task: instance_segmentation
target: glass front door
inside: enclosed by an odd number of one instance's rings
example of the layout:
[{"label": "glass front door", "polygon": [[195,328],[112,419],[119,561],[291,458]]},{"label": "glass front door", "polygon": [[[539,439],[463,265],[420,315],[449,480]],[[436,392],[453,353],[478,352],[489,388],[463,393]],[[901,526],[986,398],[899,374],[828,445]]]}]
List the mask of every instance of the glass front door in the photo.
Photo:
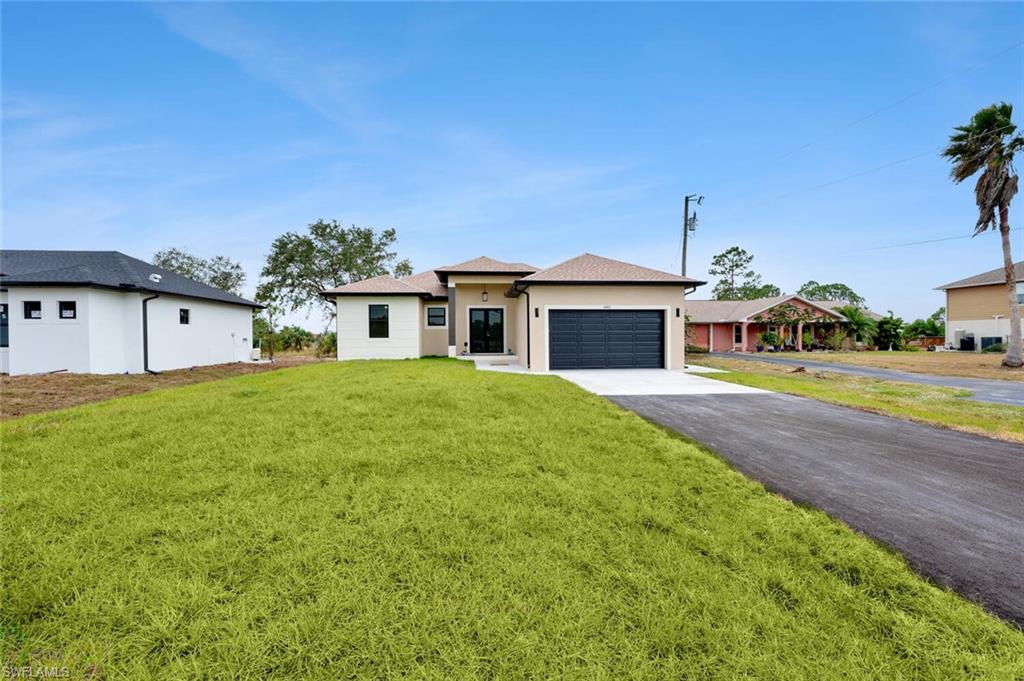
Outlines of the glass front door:
[{"label": "glass front door", "polygon": [[470,308],[469,313],[470,318],[469,341],[470,353],[503,353],[504,337],[503,316],[504,310],[491,308]]}]

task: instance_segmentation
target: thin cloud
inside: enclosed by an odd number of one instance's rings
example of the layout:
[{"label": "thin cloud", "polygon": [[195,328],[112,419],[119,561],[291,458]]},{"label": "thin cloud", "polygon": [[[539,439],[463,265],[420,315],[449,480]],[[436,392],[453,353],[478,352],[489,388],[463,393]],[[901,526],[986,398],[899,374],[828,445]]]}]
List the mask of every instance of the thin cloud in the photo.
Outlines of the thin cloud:
[{"label": "thin cloud", "polygon": [[358,134],[380,133],[388,128],[381,117],[368,111],[365,104],[369,96],[369,84],[376,79],[375,69],[357,59],[330,54],[313,52],[308,46],[296,44],[283,36],[247,22],[225,7],[210,4],[156,4],[151,8],[169,29],[206,50],[230,60],[246,73],[272,85],[327,120]]}]

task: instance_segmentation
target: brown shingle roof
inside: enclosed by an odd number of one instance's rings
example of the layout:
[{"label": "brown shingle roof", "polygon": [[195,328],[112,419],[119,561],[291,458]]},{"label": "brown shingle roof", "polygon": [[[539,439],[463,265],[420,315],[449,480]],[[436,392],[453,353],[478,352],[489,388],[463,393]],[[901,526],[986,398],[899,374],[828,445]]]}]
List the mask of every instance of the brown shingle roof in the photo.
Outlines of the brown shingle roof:
[{"label": "brown shingle roof", "polygon": [[446,298],[448,295],[447,287],[439,280],[437,275],[433,270],[429,270],[401,278],[400,281],[429,293],[432,297],[439,298]]},{"label": "brown shingle roof", "polygon": [[321,295],[329,296],[338,295],[413,295],[424,296],[427,292],[422,289],[388,275],[379,276],[355,282],[336,288],[323,291]]},{"label": "brown shingle roof", "polygon": [[539,269],[524,263],[512,263],[499,261],[485,256],[481,256],[462,263],[436,268],[434,272],[443,273],[484,273],[507,274],[526,274],[535,272]]},{"label": "brown shingle roof", "polygon": [[586,253],[520,279],[524,284],[547,283],[609,283],[692,284],[701,285],[705,282],[677,275],[591,254]]},{"label": "brown shingle roof", "polygon": [[[691,323],[741,322],[749,319],[761,312],[793,299],[797,299],[831,312],[842,318],[842,314],[835,310],[848,304],[843,301],[811,301],[795,295],[783,295],[779,296],[748,300],[686,300],[686,313]],[[869,311],[865,312],[875,320],[881,319],[881,316]]]},{"label": "brown shingle roof", "polygon": [[[961,288],[1005,283],[1004,269],[1001,267],[996,269],[940,286],[935,290],[943,290],[955,288]],[[1024,281],[1024,261],[1014,263],[1015,277],[1015,281],[1019,282]]]}]

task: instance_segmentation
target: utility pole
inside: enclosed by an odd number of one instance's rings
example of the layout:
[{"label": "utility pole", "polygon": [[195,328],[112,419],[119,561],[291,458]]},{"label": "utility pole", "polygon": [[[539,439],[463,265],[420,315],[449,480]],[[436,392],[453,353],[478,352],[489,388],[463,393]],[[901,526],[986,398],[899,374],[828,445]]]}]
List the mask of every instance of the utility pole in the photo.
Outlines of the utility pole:
[{"label": "utility pole", "polygon": [[694,231],[696,226],[697,218],[695,211],[692,221],[689,214],[689,206],[691,199],[695,201],[696,205],[701,205],[704,197],[700,195],[694,194],[692,195],[686,195],[684,199],[684,219],[683,223],[682,256],[681,274],[685,277],[687,272],[687,261],[688,239],[689,232]]}]

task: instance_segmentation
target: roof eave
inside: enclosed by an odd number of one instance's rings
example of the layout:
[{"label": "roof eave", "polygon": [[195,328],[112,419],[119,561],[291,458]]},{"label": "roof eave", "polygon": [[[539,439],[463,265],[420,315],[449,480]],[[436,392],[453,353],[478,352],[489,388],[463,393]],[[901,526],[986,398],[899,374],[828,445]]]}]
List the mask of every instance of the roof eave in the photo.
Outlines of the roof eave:
[{"label": "roof eave", "polygon": [[188,298],[261,309],[267,306],[240,298],[236,300],[227,300],[211,297],[167,291],[148,287],[142,287],[132,284],[124,284],[117,286],[109,285],[86,281],[82,282],[22,281],[0,281],[0,286],[7,287],[84,287],[124,292],[143,292]]}]

